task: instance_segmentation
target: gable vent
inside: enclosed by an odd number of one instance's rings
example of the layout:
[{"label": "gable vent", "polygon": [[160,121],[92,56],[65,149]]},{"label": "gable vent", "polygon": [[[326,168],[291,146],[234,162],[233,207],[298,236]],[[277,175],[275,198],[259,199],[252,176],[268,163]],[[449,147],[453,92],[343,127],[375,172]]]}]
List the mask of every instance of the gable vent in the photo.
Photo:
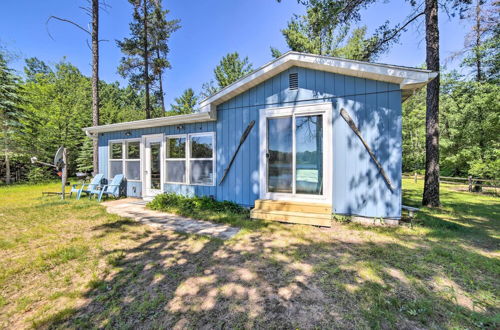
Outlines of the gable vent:
[{"label": "gable vent", "polygon": [[289,89],[292,90],[297,90],[298,88],[298,73],[290,73],[289,76]]}]

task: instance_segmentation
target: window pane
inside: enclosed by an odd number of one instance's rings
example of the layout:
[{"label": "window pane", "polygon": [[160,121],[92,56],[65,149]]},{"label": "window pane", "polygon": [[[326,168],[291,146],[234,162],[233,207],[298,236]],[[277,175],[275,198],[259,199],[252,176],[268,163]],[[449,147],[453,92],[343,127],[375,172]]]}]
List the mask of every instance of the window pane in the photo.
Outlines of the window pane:
[{"label": "window pane", "polygon": [[166,158],[185,158],[185,151],[186,139],[184,138],[167,138],[167,147]]},{"label": "window pane", "polygon": [[212,158],[213,150],[212,136],[192,136],[191,139],[191,158]]},{"label": "window pane", "polygon": [[111,143],[111,159],[121,159],[122,157],[122,143]]},{"label": "window pane", "polygon": [[169,182],[173,182],[184,183],[186,180],[186,164],[185,160],[168,160],[166,163],[166,181]]},{"label": "window pane", "polygon": [[293,175],[293,122],[292,117],[284,117],[282,118],[274,118],[268,119],[267,125],[268,125],[268,152],[267,156],[268,184],[268,192],[292,193]]},{"label": "window pane", "polygon": [[151,163],[150,174],[151,178],[150,183],[150,189],[161,189],[161,152],[160,154],[161,148],[161,143],[157,142],[151,142],[150,145],[150,158],[151,156],[150,163]]},{"label": "window pane", "polygon": [[140,159],[140,142],[136,141],[138,142],[128,142],[127,145],[127,158],[130,159]]},{"label": "window pane", "polygon": [[205,184],[209,185],[213,184],[213,164],[212,160],[196,160],[190,161],[191,169],[190,167],[191,173],[191,183],[196,184]]},{"label": "window pane", "polygon": [[321,195],[323,191],[323,148],[322,115],[315,115],[313,116],[306,116],[296,117],[296,193],[303,194],[312,194]]},{"label": "window pane", "polygon": [[126,175],[125,175],[128,180],[140,180],[140,161],[126,161]]},{"label": "window pane", "polygon": [[112,178],[116,175],[119,174],[123,174],[122,161],[110,161],[110,178]]}]

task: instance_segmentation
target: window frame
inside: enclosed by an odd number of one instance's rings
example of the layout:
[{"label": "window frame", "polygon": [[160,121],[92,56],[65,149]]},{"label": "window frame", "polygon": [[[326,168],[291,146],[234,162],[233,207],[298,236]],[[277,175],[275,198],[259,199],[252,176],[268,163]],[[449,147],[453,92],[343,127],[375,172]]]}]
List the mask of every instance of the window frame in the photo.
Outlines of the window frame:
[{"label": "window frame", "polygon": [[[187,166],[188,158],[188,141],[187,134],[177,134],[173,135],[166,135],[165,138],[165,157],[164,161],[165,171],[164,175],[166,184],[180,184],[184,185],[188,184],[188,179],[187,174],[188,170]],[[181,161],[183,160],[185,164],[185,181],[183,182],[179,182],[167,181],[167,161]],[[167,157],[168,140],[171,139],[175,139],[178,138],[183,138],[186,140],[185,145],[185,151],[184,149],[185,154],[184,158],[171,158]]]},{"label": "window frame", "polygon": [[[208,132],[201,132],[181,134],[165,135],[165,157],[164,161],[165,167],[165,171],[164,175],[166,184],[188,185],[195,186],[215,186],[217,173],[216,166],[216,135],[214,131]],[[191,160],[212,160],[212,183],[191,183]],[[212,158],[191,158],[191,137],[195,137],[198,136],[207,136],[211,137],[212,141]],[[185,182],[172,182],[166,181],[166,173],[167,169],[166,162],[169,160],[185,160],[185,174],[186,178]],[[185,151],[185,158],[167,158],[166,153],[167,143],[169,138],[186,138]]]},{"label": "window frame", "polygon": [[[142,182],[142,143],[140,138],[131,138],[129,139],[114,139],[108,141],[108,168],[107,172],[109,179],[112,179],[111,174],[111,161],[122,161],[122,173],[127,180],[127,182]],[[129,179],[126,175],[126,166],[127,162],[139,162],[139,170],[140,172],[139,179]],[[128,153],[127,147],[129,142],[139,142],[139,159],[128,159]],[[112,159],[112,144],[121,144],[122,150],[122,157],[119,159]]]},{"label": "window frame", "polygon": [[[318,103],[290,106],[270,108],[263,108],[259,110],[259,168],[260,176],[259,180],[260,186],[259,199],[292,200],[304,202],[332,204],[333,171],[333,144],[329,143],[333,138],[332,115],[333,107],[331,102],[325,102],[323,103]],[[288,193],[268,192],[267,179],[268,174],[266,153],[268,148],[268,140],[267,136],[268,132],[267,123],[267,118],[292,117],[310,116],[308,115],[323,115],[323,195]],[[295,124],[293,124],[293,154],[296,154],[296,147]],[[295,172],[296,166],[294,159],[293,168]],[[295,185],[295,173],[292,183]]]}]

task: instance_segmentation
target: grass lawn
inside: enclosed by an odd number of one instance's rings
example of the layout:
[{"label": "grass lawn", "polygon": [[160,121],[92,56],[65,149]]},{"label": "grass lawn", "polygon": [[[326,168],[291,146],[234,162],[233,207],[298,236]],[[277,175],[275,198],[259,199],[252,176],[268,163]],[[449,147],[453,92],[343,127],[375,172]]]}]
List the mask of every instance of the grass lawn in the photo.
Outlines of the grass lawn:
[{"label": "grass lawn", "polygon": [[[116,327],[127,328],[252,328],[499,328],[500,297],[500,198],[454,191],[448,185],[442,188],[443,209],[435,210],[425,209],[418,215],[419,223],[413,228],[372,228],[338,223],[329,229],[274,223],[244,221],[240,215],[203,214],[213,220],[243,225],[245,229],[229,241],[163,231],[109,214],[96,201],[62,201],[55,197],[41,197],[41,191],[58,190],[58,184],[49,185],[0,187],[0,328],[42,327],[47,328]],[[405,204],[419,205],[423,186],[404,180]]]}]

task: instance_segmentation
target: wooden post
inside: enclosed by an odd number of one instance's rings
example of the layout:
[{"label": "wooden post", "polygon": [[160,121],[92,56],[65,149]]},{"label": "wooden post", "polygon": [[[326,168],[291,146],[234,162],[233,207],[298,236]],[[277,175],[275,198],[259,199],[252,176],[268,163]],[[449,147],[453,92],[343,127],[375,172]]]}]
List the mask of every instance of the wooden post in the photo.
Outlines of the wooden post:
[{"label": "wooden post", "polygon": [[64,201],[65,197],[65,190],[67,179],[67,150],[65,147],[63,150],[63,154],[62,175],[62,193],[61,197]]},{"label": "wooden post", "polygon": [[416,185],[417,181],[417,172],[415,172],[414,175],[414,182]]},{"label": "wooden post", "polygon": [[468,176],[468,191],[471,192],[473,191],[472,182],[472,176]]}]

